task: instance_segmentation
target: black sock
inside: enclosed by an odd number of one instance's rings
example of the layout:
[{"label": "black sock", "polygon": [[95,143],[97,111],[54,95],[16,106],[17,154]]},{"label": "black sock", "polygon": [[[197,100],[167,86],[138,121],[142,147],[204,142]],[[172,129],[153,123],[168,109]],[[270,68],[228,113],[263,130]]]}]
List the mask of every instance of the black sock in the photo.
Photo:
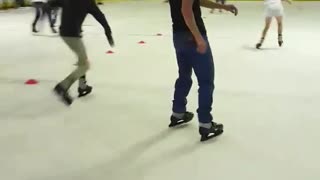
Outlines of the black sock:
[{"label": "black sock", "polygon": [[282,36],[282,34],[278,34],[278,41],[283,41]]},{"label": "black sock", "polygon": [[82,76],[79,78],[79,88],[81,89],[85,89],[87,85],[86,84],[86,75]]}]

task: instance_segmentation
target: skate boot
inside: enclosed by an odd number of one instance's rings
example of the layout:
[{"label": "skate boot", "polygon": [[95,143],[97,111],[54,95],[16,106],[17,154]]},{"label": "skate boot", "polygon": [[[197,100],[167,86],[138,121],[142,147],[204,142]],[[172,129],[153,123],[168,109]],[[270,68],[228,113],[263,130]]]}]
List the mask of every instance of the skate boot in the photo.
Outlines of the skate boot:
[{"label": "skate boot", "polygon": [[256,45],[256,49],[261,49],[259,48],[263,45],[261,43],[257,43]]},{"label": "skate boot", "polygon": [[78,91],[79,95],[78,96],[79,98],[87,95],[91,93],[93,88],[90,86],[86,85],[86,87],[84,88],[80,88],[79,86]]},{"label": "skate boot", "polygon": [[51,28],[52,33],[57,34],[57,31],[54,27],[53,25]]},{"label": "skate boot", "polygon": [[278,41],[279,47],[282,47],[283,41],[282,34],[279,34],[278,37]]},{"label": "skate boot", "polygon": [[69,95],[68,91],[63,88],[59,83],[54,89],[55,94],[58,96],[59,96],[59,97],[63,103],[69,106],[72,104],[73,100],[71,96]]},{"label": "skate boot", "polygon": [[171,119],[171,124],[170,122],[169,127],[173,127],[177,126],[181,124],[184,124],[189,122],[193,119],[194,115],[193,113],[189,112],[185,112],[182,118],[178,118],[172,115],[170,119]]},{"label": "skate boot", "polygon": [[35,26],[33,24],[32,29],[33,34],[34,33],[38,33],[38,32]]},{"label": "skate boot", "polygon": [[264,41],[264,37],[262,37],[259,43],[256,44],[256,49],[260,49]]},{"label": "skate boot", "polygon": [[201,136],[201,140],[200,140],[201,142],[206,141],[213,138],[218,136],[222,134],[223,132],[223,124],[218,124],[214,122],[212,122],[212,125],[210,129],[202,127],[199,128],[199,132]]}]

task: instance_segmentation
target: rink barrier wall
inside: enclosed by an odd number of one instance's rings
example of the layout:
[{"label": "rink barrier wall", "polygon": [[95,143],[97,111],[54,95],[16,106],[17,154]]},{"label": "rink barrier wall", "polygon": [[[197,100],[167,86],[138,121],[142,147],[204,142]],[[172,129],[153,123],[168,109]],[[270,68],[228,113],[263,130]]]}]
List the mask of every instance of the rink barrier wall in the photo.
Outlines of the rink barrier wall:
[{"label": "rink barrier wall", "polygon": [[[15,2],[17,0],[0,0],[0,9],[5,9],[14,8],[18,7]],[[97,0],[97,2],[124,2],[133,1],[137,2],[146,1],[154,1],[163,2],[163,0]],[[293,0],[295,1],[302,2],[315,1],[319,1],[320,3],[320,0]],[[31,5],[30,0],[24,0],[24,2],[26,6],[30,6]],[[263,1],[261,0],[235,0],[238,1],[246,2],[255,1]]]}]

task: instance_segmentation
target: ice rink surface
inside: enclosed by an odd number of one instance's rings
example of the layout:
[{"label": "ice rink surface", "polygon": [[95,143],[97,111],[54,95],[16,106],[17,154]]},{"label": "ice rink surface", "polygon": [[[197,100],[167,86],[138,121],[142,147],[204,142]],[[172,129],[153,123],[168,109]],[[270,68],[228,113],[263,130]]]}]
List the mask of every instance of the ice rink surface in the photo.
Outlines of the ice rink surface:
[{"label": "ice rink surface", "polygon": [[[46,22],[42,27],[43,32],[36,36],[31,33],[30,24],[33,18],[33,10],[29,8],[0,12],[0,180],[200,180],[205,179],[230,180],[319,180],[320,144],[320,115],[319,110],[320,94],[320,54],[319,50],[320,30],[320,3],[313,2],[285,5],[284,44],[282,48],[277,47],[276,23],[274,22],[262,50],[255,50],[254,45],[259,39],[264,24],[262,3],[235,2],[239,9],[239,16],[235,17],[228,13],[209,14],[209,10],[203,10],[209,37],[214,55],[216,70],[216,88],[214,96],[214,119],[225,124],[225,133],[218,139],[204,143],[199,142],[197,118],[187,126],[174,130],[168,129],[174,83],[177,76],[176,60],[172,43],[171,24],[168,5],[158,2],[108,3],[101,7],[108,18],[113,29],[116,45],[114,49],[110,48],[99,24],[89,16],[84,24],[84,39],[91,62],[91,69],[88,75],[89,83],[94,86],[94,94],[78,100],[69,108],[60,103],[51,92],[55,84],[62,79],[73,69],[76,58],[59,37],[52,35]],[[195,80],[189,99],[189,110],[195,112],[197,105],[197,84]],[[40,84],[33,86],[23,85],[27,79],[37,79]],[[76,84],[72,90],[72,95],[76,96]],[[105,54],[109,50],[113,50],[115,54]],[[147,43],[142,45],[137,43],[142,40]],[[154,36],[160,32],[164,36]]]}]

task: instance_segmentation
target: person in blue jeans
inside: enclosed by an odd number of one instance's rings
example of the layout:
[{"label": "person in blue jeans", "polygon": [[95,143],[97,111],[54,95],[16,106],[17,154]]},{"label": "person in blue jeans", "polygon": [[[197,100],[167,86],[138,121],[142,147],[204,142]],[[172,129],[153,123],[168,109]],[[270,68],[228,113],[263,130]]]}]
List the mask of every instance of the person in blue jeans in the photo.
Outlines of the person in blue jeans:
[{"label": "person in blue jeans", "polygon": [[199,122],[199,132],[201,136],[201,141],[205,141],[223,133],[223,125],[213,122],[213,118],[211,114],[213,100],[214,82],[214,64],[211,49],[208,40],[205,26],[201,14],[200,5],[212,9],[224,9],[237,15],[238,11],[236,7],[232,5],[224,5],[213,2],[209,0],[169,0],[170,7],[173,26],[173,39],[179,71],[179,76],[175,84],[175,88],[173,104],[170,127],[174,127],[181,124],[186,123],[192,120],[194,116],[193,112],[188,112],[186,107],[187,103],[187,97],[192,85],[192,70],[194,71],[198,81],[199,89],[199,99],[198,97],[199,105],[198,110],[197,110]]}]

